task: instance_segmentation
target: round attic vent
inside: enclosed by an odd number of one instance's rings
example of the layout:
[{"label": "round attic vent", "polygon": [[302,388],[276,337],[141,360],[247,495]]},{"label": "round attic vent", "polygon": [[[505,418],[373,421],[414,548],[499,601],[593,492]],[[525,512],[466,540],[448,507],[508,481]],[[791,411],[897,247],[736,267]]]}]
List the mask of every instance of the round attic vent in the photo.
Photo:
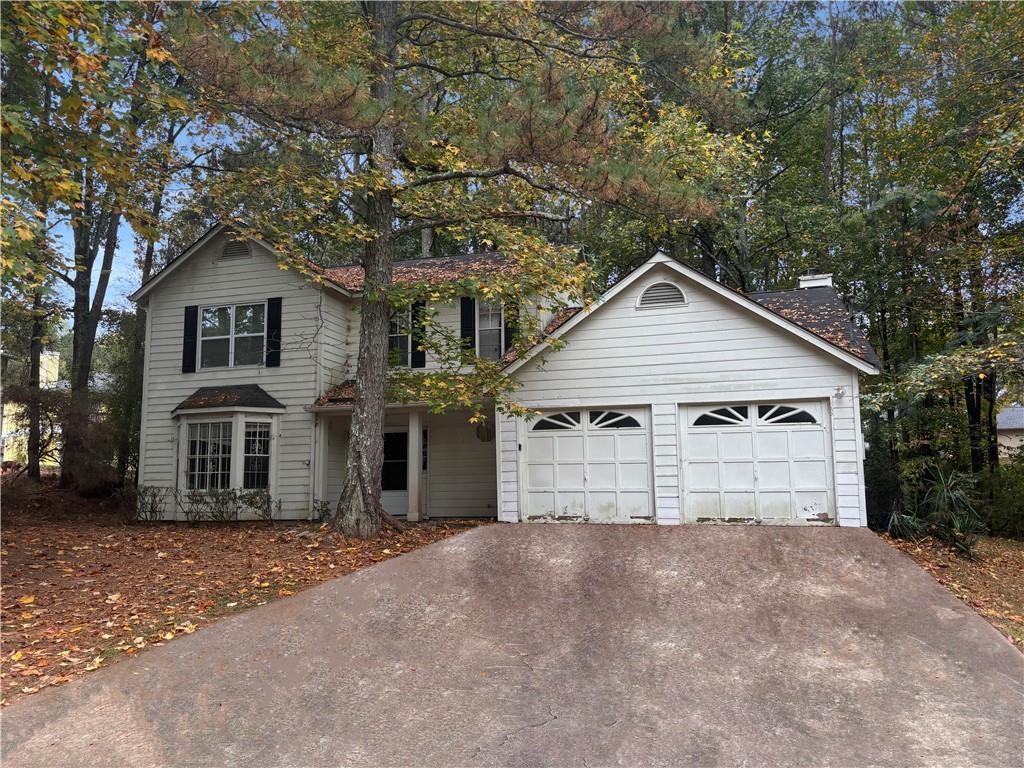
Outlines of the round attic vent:
[{"label": "round attic vent", "polygon": [[229,259],[248,257],[251,253],[249,243],[242,240],[231,240],[226,243],[223,249],[222,258]]}]

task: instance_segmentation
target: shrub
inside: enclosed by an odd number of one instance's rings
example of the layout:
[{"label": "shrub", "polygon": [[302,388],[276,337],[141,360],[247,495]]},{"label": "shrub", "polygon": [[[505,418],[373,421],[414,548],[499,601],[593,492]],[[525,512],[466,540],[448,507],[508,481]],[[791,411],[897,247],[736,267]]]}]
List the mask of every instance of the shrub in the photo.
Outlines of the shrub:
[{"label": "shrub", "polygon": [[1024,538],[1024,454],[1019,453],[1011,461],[1000,465],[991,479],[990,497],[984,508],[988,528],[995,534],[1020,538]]},{"label": "shrub", "polygon": [[133,522],[158,522],[164,519],[164,512],[174,507],[174,489],[154,486],[142,486],[126,485],[119,490],[119,495],[123,499],[126,512]]},{"label": "shrub", "polygon": [[252,514],[255,518],[266,521],[271,522],[280,517],[281,507],[281,499],[274,499],[267,490],[250,490],[239,492],[238,497],[239,506],[244,510]]},{"label": "shrub", "polygon": [[936,468],[934,479],[924,494],[923,505],[931,530],[937,537],[951,545],[961,554],[969,558],[973,558],[975,545],[980,535],[985,532],[985,527],[972,502],[972,496],[974,492],[974,478],[954,470],[946,472]]}]

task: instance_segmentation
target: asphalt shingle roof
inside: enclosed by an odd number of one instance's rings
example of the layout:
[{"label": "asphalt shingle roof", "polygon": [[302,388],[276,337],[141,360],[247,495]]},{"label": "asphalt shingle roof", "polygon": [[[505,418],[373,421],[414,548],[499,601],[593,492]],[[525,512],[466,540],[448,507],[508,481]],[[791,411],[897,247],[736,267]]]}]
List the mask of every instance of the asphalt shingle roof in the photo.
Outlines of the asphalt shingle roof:
[{"label": "asphalt shingle roof", "polygon": [[253,408],[284,408],[283,405],[259,386],[254,384],[201,387],[177,406],[174,410],[207,409],[232,407]]},{"label": "asphalt shingle roof", "polygon": [[[514,270],[516,265],[497,252],[483,252],[453,257],[442,257],[396,261],[393,267],[393,282],[401,284],[430,281],[435,282],[453,281],[472,275],[491,275]],[[350,291],[357,292],[362,290],[364,282],[364,271],[361,265],[325,268],[324,274],[330,281]]]}]

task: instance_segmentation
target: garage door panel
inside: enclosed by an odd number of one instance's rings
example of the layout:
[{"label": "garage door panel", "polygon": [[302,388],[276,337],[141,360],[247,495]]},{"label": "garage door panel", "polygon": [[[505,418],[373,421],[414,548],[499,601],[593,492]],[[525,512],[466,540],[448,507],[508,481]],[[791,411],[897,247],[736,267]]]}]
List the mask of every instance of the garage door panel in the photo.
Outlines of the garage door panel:
[{"label": "garage door panel", "polygon": [[692,462],[689,466],[689,483],[692,488],[703,490],[716,490],[720,488],[719,467],[718,463],[702,462]]},{"label": "garage door panel", "polygon": [[589,488],[594,489],[611,490],[615,490],[617,486],[616,477],[616,464],[612,462],[607,463],[589,462],[587,471]]},{"label": "garage door panel", "polygon": [[824,435],[823,431],[818,430],[814,431],[796,430],[790,433],[791,453],[794,457],[815,457],[825,458],[826,454],[825,450]]},{"label": "garage door panel", "polygon": [[720,459],[718,451],[718,437],[717,433],[696,433],[691,435],[688,441],[688,452],[690,457],[694,459]]},{"label": "garage door panel", "polygon": [[619,493],[619,506],[620,514],[624,514],[631,519],[635,519],[649,515],[651,508],[651,496],[649,492],[626,491]]},{"label": "garage door panel", "polygon": [[723,431],[719,436],[720,449],[721,453],[720,458],[724,459],[741,458],[753,458],[752,435],[748,432],[735,432]]},{"label": "garage door panel", "polygon": [[585,496],[583,491],[575,492],[560,491],[556,494],[557,504],[557,508],[555,511],[555,516],[573,517],[582,518],[585,513]]},{"label": "garage door panel", "polygon": [[582,461],[584,457],[584,439],[582,435],[563,435],[555,437],[555,458],[559,461]]},{"label": "garage door panel", "polygon": [[771,490],[789,490],[791,486],[790,465],[789,461],[758,461],[758,475],[757,479],[759,488]]},{"label": "garage door panel", "polygon": [[582,463],[578,464],[564,464],[560,463],[556,465],[556,486],[560,491],[564,489],[570,490],[575,489],[583,490],[585,481],[584,478],[584,466]]},{"label": "garage door panel", "polygon": [[801,460],[792,462],[793,474],[793,488],[798,489],[819,489],[827,485],[827,465],[826,461]]},{"label": "garage door panel", "polygon": [[688,495],[686,500],[689,510],[695,519],[710,518],[722,518],[721,496],[718,492],[713,493],[693,492]]},{"label": "garage door panel", "polygon": [[535,489],[554,489],[554,464],[532,464],[528,466],[527,475],[528,488],[532,490]]},{"label": "garage door panel", "polygon": [[794,498],[794,511],[802,517],[812,517],[823,514],[828,514],[828,499],[827,492],[821,491],[816,492],[797,492],[793,494]]},{"label": "garage door panel", "polygon": [[591,522],[614,522],[620,513],[617,494],[614,492],[592,492],[590,494],[590,504],[588,518]]},{"label": "garage door panel", "polygon": [[792,518],[793,508],[791,494],[788,490],[783,492],[763,492],[759,494],[760,508],[760,518],[777,519]]},{"label": "garage door panel", "polygon": [[753,488],[754,480],[754,463],[752,462],[722,462],[720,466],[721,478],[721,487],[725,490],[739,490]]},{"label": "garage door panel", "polygon": [[723,506],[722,511],[722,517],[729,518],[753,518],[755,515],[755,496],[753,492],[727,492],[722,495]]},{"label": "garage door panel", "polygon": [[649,467],[647,463],[637,463],[629,464],[623,463],[618,465],[618,488],[625,490],[645,490],[649,488],[651,482],[650,477]]},{"label": "garage door panel", "polygon": [[553,516],[555,511],[555,495],[553,491],[544,493],[534,492],[527,493],[529,516]]},{"label": "garage door panel", "polygon": [[550,436],[544,436],[531,434],[529,438],[529,457],[531,462],[537,462],[550,461],[554,459],[554,438]]},{"label": "garage door panel", "polygon": [[626,461],[647,461],[649,454],[649,440],[647,434],[619,434],[615,436],[617,442],[618,452],[618,459]]},{"label": "garage door panel", "polygon": [[781,458],[788,459],[789,453],[789,442],[786,431],[762,432],[757,433],[757,454],[759,458]]},{"label": "garage door panel", "polygon": [[589,461],[600,460],[614,461],[616,457],[615,454],[615,436],[612,434],[587,435],[587,453]]}]

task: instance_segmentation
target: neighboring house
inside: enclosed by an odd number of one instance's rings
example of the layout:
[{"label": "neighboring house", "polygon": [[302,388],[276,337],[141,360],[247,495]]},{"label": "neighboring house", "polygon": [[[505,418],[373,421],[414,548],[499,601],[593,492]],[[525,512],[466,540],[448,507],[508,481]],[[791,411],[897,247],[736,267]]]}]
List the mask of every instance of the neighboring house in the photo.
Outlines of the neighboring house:
[{"label": "neighboring house", "polygon": [[997,437],[1000,461],[1007,462],[1024,451],[1024,406],[1010,406],[1000,410],[997,415]]},{"label": "neighboring house", "polygon": [[[0,400],[0,459],[18,464],[26,464],[28,457],[28,427],[23,406],[19,403],[5,403]],[[41,389],[51,389],[60,388],[59,375],[59,351],[43,351],[40,356],[39,371],[39,384]],[[52,452],[42,457],[40,464],[44,469],[55,469],[58,465],[56,455]]]},{"label": "neighboring house", "polygon": [[[471,516],[496,517],[502,521],[681,522],[728,521],[865,526],[863,442],[858,405],[860,375],[877,373],[877,360],[825,276],[804,277],[800,290],[742,295],[659,253],[586,308],[538,315],[543,327],[566,344],[552,351],[546,342],[505,367],[518,385],[517,400],[541,413],[533,421],[498,415],[492,428],[477,428],[462,413],[432,414],[417,404],[387,406],[384,442],[383,503],[390,512],[413,519]],[[280,501],[283,518],[307,518],[318,499],[336,503],[343,483],[358,341],[361,267],[324,269],[322,284],[312,284],[294,270],[281,271],[268,243],[233,241],[224,226],[215,227],[140,288],[132,298],[148,307],[145,379],[139,477],[142,485],[181,489],[264,488]],[[509,338],[501,306],[466,298],[430,308],[484,356],[505,356]],[[498,253],[396,263],[395,281],[451,277],[512,268]],[[429,371],[435,363],[412,342],[411,316],[393,320],[390,347],[400,363]]]}]

